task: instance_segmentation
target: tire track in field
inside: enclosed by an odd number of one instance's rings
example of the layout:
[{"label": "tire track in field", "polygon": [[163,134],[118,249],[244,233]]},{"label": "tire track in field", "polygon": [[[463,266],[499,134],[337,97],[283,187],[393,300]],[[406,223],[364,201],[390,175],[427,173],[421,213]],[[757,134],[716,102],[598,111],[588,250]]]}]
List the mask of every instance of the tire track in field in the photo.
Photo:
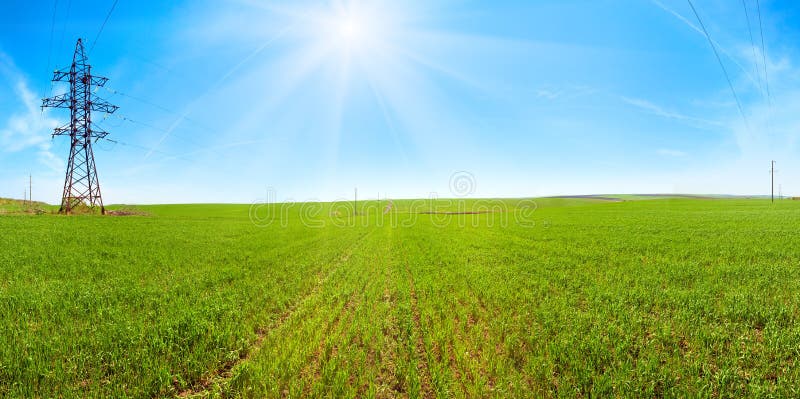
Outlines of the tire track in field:
[{"label": "tire track in field", "polygon": [[[299,375],[305,382],[301,397],[313,397],[315,385],[322,379],[321,369],[330,361],[335,359],[340,350],[348,351],[354,346],[365,348],[366,346],[357,334],[352,341],[347,341],[346,336],[348,327],[352,325],[358,311],[364,301],[370,302],[367,296],[368,289],[375,284],[374,270],[370,267],[357,271],[363,280],[356,284],[356,288],[350,294],[348,299],[333,319],[327,326],[318,346]],[[355,373],[350,373],[348,384],[358,390],[356,397],[362,397],[366,396],[367,383],[355,388]],[[374,264],[380,264],[380,256],[373,254],[372,260]],[[333,335],[334,343],[330,349],[326,351],[329,340]]]},{"label": "tire track in field", "polygon": [[336,332],[342,320],[343,316],[347,315],[347,320],[344,325],[349,325],[352,321],[355,315],[355,311],[360,305],[360,299],[355,290],[350,296],[344,305],[331,322],[327,326],[318,346],[303,369],[299,374],[299,378],[303,378],[306,382],[303,391],[303,397],[311,397],[311,391],[316,383],[321,379],[320,369],[324,361],[334,357],[338,351],[338,346],[334,345],[330,355],[325,355],[326,340],[331,334]]},{"label": "tire track in field", "polygon": [[304,294],[287,309],[272,323],[264,328],[260,328],[256,331],[257,337],[246,351],[242,351],[238,359],[226,362],[219,368],[215,370],[208,375],[193,383],[189,387],[177,393],[176,397],[184,398],[198,396],[204,396],[215,386],[223,384],[233,376],[232,371],[234,367],[248,360],[260,350],[267,336],[271,332],[280,328],[292,315],[312,298],[321,292],[322,288],[337,269],[348,260],[357,247],[361,245],[375,230],[373,229],[363,235],[340,254],[339,259],[329,269],[326,274],[322,270],[317,273],[318,282],[308,293]]},{"label": "tire track in field", "polygon": [[415,280],[410,268],[408,257],[408,253],[404,250],[405,258],[405,266],[406,272],[409,278],[410,286],[410,293],[412,317],[417,339],[416,338],[415,350],[417,361],[417,368],[420,385],[420,397],[427,399],[435,397],[431,383],[431,378],[423,336],[424,331],[421,326],[421,319],[418,304],[418,297],[415,285]]},{"label": "tire track in field", "polygon": [[[493,347],[487,343],[494,342],[492,332],[490,327],[492,315],[483,290],[468,278],[462,281],[468,293],[467,297],[458,296],[456,306],[466,312],[465,317],[461,318],[458,312],[453,312],[453,333],[447,345],[449,354],[448,359],[448,365],[452,373],[457,387],[466,395],[470,395],[469,387],[474,386],[479,379],[485,383],[485,388],[489,392],[482,392],[481,395],[487,395],[496,389],[498,377],[492,370],[491,363],[493,357],[502,355],[502,346],[498,343]],[[455,346],[456,342],[460,343],[462,351],[466,356],[458,360],[455,355]],[[448,237],[451,241],[454,237]]]},{"label": "tire track in field", "polygon": [[[382,329],[382,334],[385,340],[383,349],[380,353],[380,367],[376,378],[377,386],[376,398],[380,399],[400,397],[407,394],[405,387],[397,378],[397,356],[398,344],[400,333],[398,320],[394,311],[397,305],[396,284],[392,276],[392,264],[387,260],[383,274],[383,296],[382,301],[386,304],[389,311],[386,316],[387,318]],[[373,347],[369,354],[369,364],[375,364],[378,356]],[[362,392],[358,395],[363,397]]]}]

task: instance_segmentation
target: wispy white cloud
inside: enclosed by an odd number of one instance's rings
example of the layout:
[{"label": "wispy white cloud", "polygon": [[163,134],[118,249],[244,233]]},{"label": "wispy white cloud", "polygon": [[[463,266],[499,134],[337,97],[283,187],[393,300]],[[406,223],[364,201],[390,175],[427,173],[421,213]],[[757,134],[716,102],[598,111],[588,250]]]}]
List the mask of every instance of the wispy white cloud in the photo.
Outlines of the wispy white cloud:
[{"label": "wispy white cloud", "polygon": [[688,156],[688,153],[678,150],[665,148],[661,148],[656,151],[659,155],[660,155],[668,157],[684,157]]},{"label": "wispy white cloud", "polygon": [[39,162],[54,170],[59,171],[63,170],[63,161],[51,151],[52,144],[50,138],[53,129],[59,125],[58,121],[40,110],[38,98],[30,89],[24,75],[17,70],[10,57],[0,52],[0,75],[14,88],[14,92],[23,109],[8,116],[4,126],[0,128],[0,148],[7,152],[17,152],[31,149],[37,153]]},{"label": "wispy white cloud", "polygon": [[554,101],[555,100],[571,100],[577,98],[594,94],[598,91],[594,88],[583,85],[577,85],[575,86],[571,86],[559,88],[545,87],[535,90],[535,95],[537,98]]},{"label": "wispy white cloud", "polygon": [[661,117],[671,119],[693,123],[698,123],[706,125],[719,126],[723,126],[722,122],[690,116],[682,113],[667,109],[650,101],[642,99],[622,96],[619,98],[624,102],[641,110],[647,113]]},{"label": "wispy white cloud", "polygon": [[563,94],[561,93],[563,92],[546,89],[540,89],[536,91],[536,95],[538,98],[542,98],[550,100],[554,100],[558,98]]}]

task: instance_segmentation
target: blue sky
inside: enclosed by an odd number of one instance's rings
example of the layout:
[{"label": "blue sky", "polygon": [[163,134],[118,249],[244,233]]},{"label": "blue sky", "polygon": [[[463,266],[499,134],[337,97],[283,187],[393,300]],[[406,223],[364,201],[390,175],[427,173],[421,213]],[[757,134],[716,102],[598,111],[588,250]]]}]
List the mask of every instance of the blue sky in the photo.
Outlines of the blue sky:
[{"label": "blue sky", "polygon": [[[351,197],[354,186],[365,197],[448,197],[450,176],[464,170],[475,176],[475,197],[608,193],[701,193],[768,194],[770,159],[778,160],[777,180],[785,193],[800,193],[800,76],[800,5],[792,1],[760,1],[766,55],[762,51],[756,0],[745,0],[755,47],[741,1],[699,0],[693,1],[719,51],[744,112],[742,117],[723,73],[686,0],[439,1],[340,0],[336,1],[194,1],[155,2],[119,0],[89,57],[95,73],[111,80],[96,93],[121,107],[114,116],[93,118],[120,143],[100,142],[94,147],[105,203],[250,202],[263,198],[270,187],[278,200],[332,200]],[[52,127],[67,121],[67,110],[39,110],[40,97],[64,91],[49,81],[54,69],[69,65],[77,37],[92,45],[113,1],[64,0],[35,2],[1,2],[0,11],[0,197],[21,197],[30,172],[34,178],[34,198],[58,204],[69,143],[64,137],[50,138]]]}]

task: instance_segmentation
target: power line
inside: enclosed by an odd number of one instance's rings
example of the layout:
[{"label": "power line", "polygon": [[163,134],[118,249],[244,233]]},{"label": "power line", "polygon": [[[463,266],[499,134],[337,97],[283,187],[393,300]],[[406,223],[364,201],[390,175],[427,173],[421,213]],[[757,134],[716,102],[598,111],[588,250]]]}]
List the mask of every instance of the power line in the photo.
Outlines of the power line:
[{"label": "power line", "polygon": [[134,148],[150,153],[151,152],[160,154],[165,157],[157,161],[158,162],[168,161],[174,159],[180,160],[191,163],[199,162],[198,160],[193,158],[188,157],[201,153],[206,152],[218,154],[216,150],[241,146],[243,145],[268,142],[268,140],[254,140],[227,144],[222,146],[201,148],[201,149],[178,155],[174,155],[160,150],[150,150],[152,149],[141,145],[133,144],[107,138],[103,138],[102,141],[108,141],[117,146],[117,144]]},{"label": "power line", "polygon": [[[48,74],[50,71],[51,62],[52,56],[52,52],[54,32],[54,27],[56,16],[58,1],[59,0],[55,0],[53,10],[51,21],[51,28],[49,41],[48,52],[47,64],[46,68],[48,69]],[[51,81],[50,91],[52,91],[53,86]],[[46,94],[49,96],[51,93]]]},{"label": "power line", "polygon": [[[179,115],[178,112],[166,107],[145,99],[112,89],[107,88],[103,88],[113,94],[123,96],[142,103],[151,106],[160,110],[166,113],[174,115]],[[188,121],[193,122],[190,118],[183,118]]]},{"label": "power line", "polygon": [[261,52],[271,44],[293,29],[295,25],[291,25],[286,27],[277,34],[265,42],[250,54],[244,58],[219,79],[207,90],[199,96],[194,99],[190,104],[184,107],[184,111],[166,132],[153,148],[158,147],[184,120],[188,120],[187,116],[196,105],[213,91],[220,87],[225,80],[226,80],[245,64]]},{"label": "power line", "polygon": [[[156,126],[149,123],[143,122],[136,120],[123,116],[112,115],[124,121],[130,122],[136,124],[158,131],[162,132],[167,132],[170,130]],[[190,144],[200,147],[200,145],[194,140],[185,137],[181,135],[172,134],[173,136]]]},{"label": "power line", "polygon": [[167,113],[173,114],[177,114],[177,112],[165,107],[145,99],[127,94],[116,90],[105,87],[102,87],[107,91],[113,94],[123,96],[157,108]]},{"label": "power line", "polygon": [[758,14],[760,34],[761,38],[762,52],[762,58],[764,66],[765,84],[766,85],[767,97],[771,107],[772,102],[768,76],[768,71],[766,59],[766,53],[767,51],[765,45],[763,30],[762,20],[760,6],[760,0],[755,0],[758,8]]},{"label": "power line", "polygon": [[130,122],[136,124],[144,126],[151,129],[159,131],[164,132],[166,129],[158,127],[148,123],[136,120],[123,116],[113,115],[116,117],[124,121]]},{"label": "power line", "polygon": [[720,57],[715,45],[691,0],[687,0],[699,23],[704,33],[724,74],[734,98],[740,113],[746,125],[749,131],[749,124],[738,96],[735,90],[729,75]]},{"label": "power line", "polygon": [[59,44],[59,48],[60,50],[63,46],[65,36],[71,8],[72,0],[69,0],[68,3],[66,12],[64,22],[62,26],[62,32]]},{"label": "power line", "polygon": [[[143,151],[149,151],[150,149],[146,147],[139,145],[111,139],[105,138],[101,140],[107,141],[116,145],[120,145],[134,148],[139,149]],[[178,156],[161,151],[155,151],[162,155],[179,159],[186,160],[188,161],[188,159]]]},{"label": "power line", "polygon": [[[105,137],[95,139],[95,143],[102,141],[106,141],[115,145],[120,145],[124,146],[138,149],[144,151],[150,151],[150,148],[140,145],[126,142],[119,140],[110,139]],[[156,150],[153,151],[164,156],[179,159],[186,161],[190,161],[187,158],[162,151]],[[98,126],[105,130],[103,124],[95,122]],[[133,122],[132,120],[122,117],[121,120],[127,120]]]},{"label": "power line", "polygon": [[[691,22],[685,17],[679,13],[663,4],[660,0],[651,0],[651,2],[666,12],[672,15],[682,22],[689,26],[693,30],[702,35],[704,35],[703,31],[693,23]],[[713,41],[722,55],[739,68],[746,77],[755,84],[757,83],[754,76],[748,72],[748,68],[746,68],[731,54],[722,46],[717,42]]]},{"label": "power line", "polygon": [[[153,125],[153,124],[132,119],[128,117],[115,114],[111,114],[110,117],[114,117],[120,120],[143,126],[150,129],[164,133],[170,132],[170,130]],[[172,134],[173,137],[200,149],[207,149],[195,140],[190,139],[182,135]],[[179,157],[168,153],[154,149],[152,152],[174,157]],[[207,151],[221,158],[222,156],[219,152],[209,148]],[[142,148],[141,146],[121,143],[119,142],[114,142],[117,143]]]},{"label": "power line", "polygon": [[103,31],[106,24],[115,8],[117,4],[118,0],[115,0],[105,19],[102,24],[100,29],[95,39],[90,48],[89,52],[90,56],[96,44]]},{"label": "power line", "polygon": [[764,93],[761,81],[761,75],[759,71],[757,60],[756,47],[754,41],[751,23],[747,6],[746,0],[742,0],[742,3],[744,10],[747,22],[748,30],[751,43],[751,48],[753,55],[753,60],[754,68],[756,72],[756,76],[758,80],[759,85],[759,89],[762,93],[763,97]]},{"label": "power line", "polygon": [[[164,112],[175,116],[179,116],[181,119],[191,123],[197,127],[198,127],[209,132],[216,132],[212,129],[193,119],[179,113],[171,109],[148,100],[122,92],[104,87],[102,88],[112,94],[121,96],[126,97],[131,99],[156,108]],[[138,123],[140,122],[130,120],[131,122]],[[165,131],[165,129],[156,129],[158,130]]]}]

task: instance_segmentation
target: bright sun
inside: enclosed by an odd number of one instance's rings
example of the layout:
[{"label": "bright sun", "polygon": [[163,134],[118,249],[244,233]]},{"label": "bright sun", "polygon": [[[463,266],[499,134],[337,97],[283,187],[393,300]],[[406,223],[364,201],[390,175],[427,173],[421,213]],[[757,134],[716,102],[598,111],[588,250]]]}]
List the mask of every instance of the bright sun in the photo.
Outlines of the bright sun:
[{"label": "bright sun", "polygon": [[332,19],[332,26],[334,35],[331,39],[338,42],[338,46],[342,46],[349,51],[364,51],[370,43],[370,36],[377,34],[374,28],[363,15],[352,14],[338,15]]},{"label": "bright sun", "polygon": [[398,23],[403,19],[402,12],[388,6],[382,2],[374,3],[367,0],[331,0],[331,5],[325,6],[302,7],[291,14],[295,19],[298,34],[309,39],[309,45],[322,47],[327,51],[337,52],[347,57],[362,57],[385,51],[399,29]]},{"label": "bright sun", "polygon": [[[339,158],[339,140],[350,120],[351,113],[373,111],[371,118],[384,119],[383,130],[376,130],[376,134],[389,134],[401,148],[406,133],[413,133],[416,140],[424,140],[422,133],[433,127],[428,120],[441,117],[435,101],[444,99],[444,93],[431,82],[442,78],[473,88],[481,85],[459,71],[463,54],[470,54],[475,48],[495,43],[495,39],[437,30],[434,26],[429,7],[438,8],[437,2],[419,2],[374,0],[304,0],[288,2],[268,2],[257,0],[242,0],[264,8],[265,13],[252,16],[254,20],[270,20],[263,44],[241,61],[228,75],[269,47],[276,46],[270,54],[263,56],[265,73],[257,72],[258,76],[276,76],[270,81],[270,93],[252,113],[253,120],[262,116],[262,110],[276,110],[295,105],[291,100],[297,98],[314,105],[320,130],[325,133],[323,139],[326,144],[326,161],[334,167]],[[451,60],[445,54],[459,55]]]},{"label": "bright sun", "polygon": [[352,42],[357,41],[361,33],[361,25],[357,19],[352,17],[346,17],[341,23],[339,27],[339,34],[345,41]]}]

